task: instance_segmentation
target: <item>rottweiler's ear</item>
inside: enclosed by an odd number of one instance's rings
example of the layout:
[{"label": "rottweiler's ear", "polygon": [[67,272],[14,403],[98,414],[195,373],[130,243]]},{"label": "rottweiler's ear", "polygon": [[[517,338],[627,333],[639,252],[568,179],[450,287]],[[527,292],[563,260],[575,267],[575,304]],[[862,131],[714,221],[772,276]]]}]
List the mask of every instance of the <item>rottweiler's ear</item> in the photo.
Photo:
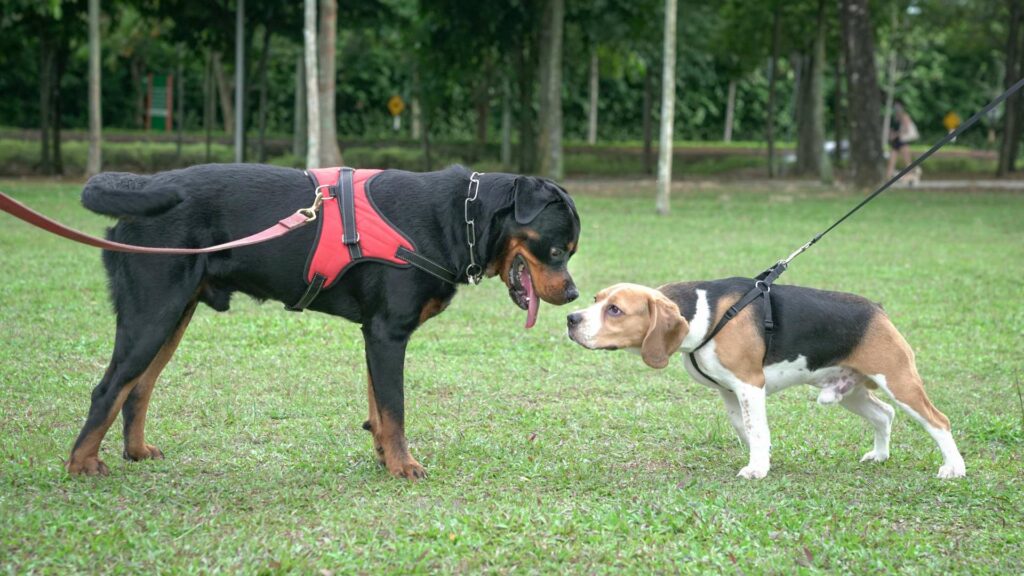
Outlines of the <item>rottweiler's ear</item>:
[{"label": "rottweiler's ear", "polygon": [[650,297],[648,301],[649,319],[649,327],[641,347],[641,354],[644,362],[653,368],[660,369],[665,368],[669,363],[670,357],[681,345],[686,327],[685,322],[680,313],[677,305],[666,297]]},{"label": "rottweiler's ear", "polygon": [[557,186],[545,180],[531,177],[521,176],[514,180],[514,211],[516,222],[522,226],[534,220],[547,205],[560,199]]}]

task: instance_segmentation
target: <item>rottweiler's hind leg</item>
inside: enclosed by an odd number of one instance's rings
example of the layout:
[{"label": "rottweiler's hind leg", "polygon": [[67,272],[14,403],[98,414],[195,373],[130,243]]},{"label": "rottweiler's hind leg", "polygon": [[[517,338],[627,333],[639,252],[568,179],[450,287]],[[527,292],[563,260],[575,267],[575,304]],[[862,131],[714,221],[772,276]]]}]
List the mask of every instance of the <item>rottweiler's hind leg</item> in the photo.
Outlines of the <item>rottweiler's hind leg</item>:
[{"label": "rottweiler's hind leg", "polygon": [[159,457],[160,452],[145,443],[142,431],[148,400],[157,377],[173,353],[195,307],[194,290],[189,290],[184,297],[154,291],[143,298],[138,298],[138,293],[119,309],[114,349],[110,363],[102,379],[92,391],[90,408],[84,425],[75,443],[65,467],[70,474],[105,475],[109,473],[107,466],[98,458],[101,441],[124,405],[125,412],[125,455],[132,459]]},{"label": "rottweiler's hind leg", "polygon": [[186,308],[176,329],[165,342],[126,398],[121,411],[124,430],[124,446],[123,457],[128,460],[135,461],[147,459],[162,459],[163,455],[159,448],[145,442],[144,430],[149,401],[157,379],[175,352],[197,306],[197,300],[193,300]]}]

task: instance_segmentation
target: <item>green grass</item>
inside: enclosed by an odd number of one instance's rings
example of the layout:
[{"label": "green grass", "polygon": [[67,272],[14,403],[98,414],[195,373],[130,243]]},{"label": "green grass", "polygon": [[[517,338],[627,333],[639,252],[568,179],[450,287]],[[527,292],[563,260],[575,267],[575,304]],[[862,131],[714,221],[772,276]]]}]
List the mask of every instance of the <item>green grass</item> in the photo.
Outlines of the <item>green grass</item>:
[{"label": "green grass", "polygon": [[[529,332],[499,281],[462,289],[447,312],[420,329],[410,345],[407,366],[408,431],[414,453],[431,475],[419,484],[393,479],[374,462],[369,435],[360,429],[366,410],[363,352],[357,325],[313,313],[295,314],[239,296],[225,315],[201,308],[153,395],[147,437],[168,455],[165,461],[130,463],[121,460],[121,427],[115,423],[100,453],[113,472],[108,478],[68,478],[60,467],[84,418],[90,392],[109,358],[114,326],[98,251],[55,238],[0,215],[0,570],[12,573],[209,573],[214,572],[455,573],[1020,573],[1024,568],[1024,430],[1016,385],[1024,380],[1021,344],[1024,333],[1024,196],[1001,193],[944,193],[892,190],[795,261],[784,282],[857,292],[881,302],[912,344],[933,402],[950,417],[969,470],[965,481],[937,481],[940,454],[925,432],[901,412],[894,423],[892,460],[878,466],[857,463],[872,441],[867,424],[843,410],[818,407],[811,388],[794,388],[768,401],[774,444],[771,475],[758,483],[734,477],[746,460],[714,392],[691,381],[678,361],[664,371],[650,370],[634,354],[585,351],[564,338],[564,309],[542,306],[538,325]],[[583,219],[581,250],[570,266],[586,302],[605,285],[626,280],[654,285],[668,281],[754,274],[811,237],[859,198],[817,188],[776,186],[746,190],[720,185],[678,189],[670,218],[653,216],[652,190],[623,182],[570,184]],[[99,234],[107,223],[78,206],[76,185],[0,182],[0,188],[71,225]]]}]

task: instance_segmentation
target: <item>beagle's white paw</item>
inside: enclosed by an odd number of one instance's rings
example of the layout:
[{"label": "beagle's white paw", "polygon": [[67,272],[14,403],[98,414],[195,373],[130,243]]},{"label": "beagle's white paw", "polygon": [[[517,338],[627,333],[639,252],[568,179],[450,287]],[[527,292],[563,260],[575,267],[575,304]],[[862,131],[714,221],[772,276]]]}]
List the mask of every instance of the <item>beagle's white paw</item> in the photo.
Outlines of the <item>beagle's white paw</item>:
[{"label": "beagle's white paw", "polygon": [[941,479],[948,479],[966,477],[966,470],[963,462],[958,462],[944,465],[939,468],[937,477]]},{"label": "beagle's white paw", "polygon": [[752,480],[765,478],[767,475],[770,467],[767,465],[748,465],[740,470],[737,476],[740,477]]},{"label": "beagle's white paw", "polygon": [[876,450],[873,450],[868,452],[861,458],[860,462],[883,462],[889,459],[889,452],[880,452]]}]

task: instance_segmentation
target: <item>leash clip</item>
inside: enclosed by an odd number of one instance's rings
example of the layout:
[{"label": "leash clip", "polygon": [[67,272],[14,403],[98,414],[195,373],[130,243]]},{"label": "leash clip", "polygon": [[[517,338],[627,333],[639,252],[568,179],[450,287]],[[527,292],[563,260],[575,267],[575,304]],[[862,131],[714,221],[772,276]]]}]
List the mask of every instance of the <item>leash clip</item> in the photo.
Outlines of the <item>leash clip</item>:
[{"label": "leash clip", "polygon": [[297,210],[297,212],[307,218],[306,222],[309,223],[315,221],[317,217],[317,213],[322,205],[324,198],[323,192],[321,192],[321,188],[329,188],[329,186],[321,185],[315,189],[316,194],[312,205],[308,208],[304,208]]}]

